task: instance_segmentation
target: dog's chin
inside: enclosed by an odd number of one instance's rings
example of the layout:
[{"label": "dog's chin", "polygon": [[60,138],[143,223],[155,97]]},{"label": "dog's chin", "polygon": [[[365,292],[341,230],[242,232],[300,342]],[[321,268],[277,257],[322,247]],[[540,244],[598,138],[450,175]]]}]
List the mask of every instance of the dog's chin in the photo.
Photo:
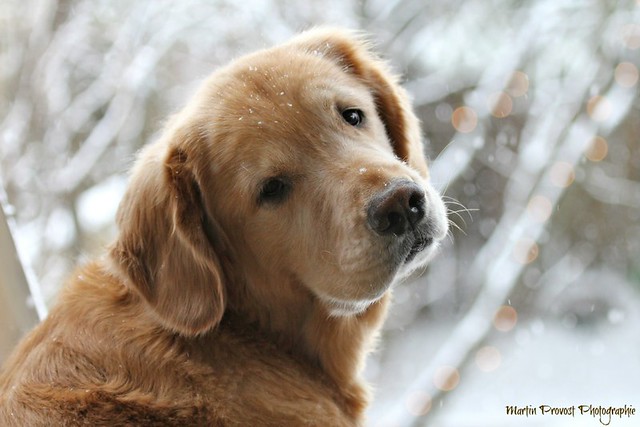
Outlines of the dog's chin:
[{"label": "dog's chin", "polygon": [[373,304],[379,301],[389,290],[393,281],[393,276],[374,284],[370,283],[365,285],[365,283],[353,284],[356,288],[359,284],[361,289],[367,289],[367,292],[361,292],[359,296],[350,296],[322,295],[317,295],[319,299],[323,302],[331,317],[345,317],[354,316],[364,312]]},{"label": "dog's chin", "polygon": [[404,280],[411,276],[414,272],[425,268],[438,251],[439,246],[439,242],[430,240],[429,242],[421,243],[411,249],[403,259],[398,269],[398,271],[393,281],[393,285]]},{"label": "dog's chin", "polygon": [[[382,298],[385,293],[395,285],[411,276],[414,272],[425,268],[429,262],[435,255],[439,247],[439,242],[429,238],[422,240],[418,239],[411,240],[408,246],[395,253],[394,259],[385,273],[375,275],[380,281],[376,285],[370,284],[365,288],[370,289],[377,289],[378,291],[373,294],[363,298],[355,299],[324,295],[319,295],[319,297],[325,304],[331,316],[338,317],[345,317],[357,315],[363,312],[370,306]],[[386,276],[386,280],[382,278]]]},{"label": "dog's chin", "polygon": [[358,315],[366,310],[370,306],[381,298],[381,297],[369,300],[342,300],[334,298],[326,298],[325,300],[329,313],[333,317],[346,317]]}]

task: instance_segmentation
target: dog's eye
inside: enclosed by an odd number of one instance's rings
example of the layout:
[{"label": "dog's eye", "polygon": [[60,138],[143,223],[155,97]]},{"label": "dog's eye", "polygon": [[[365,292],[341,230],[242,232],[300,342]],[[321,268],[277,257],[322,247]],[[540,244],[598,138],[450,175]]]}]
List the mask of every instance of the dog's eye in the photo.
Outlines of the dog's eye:
[{"label": "dog's eye", "polygon": [[353,108],[349,108],[342,111],[342,116],[345,121],[352,126],[357,126],[361,125],[364,119],[364,114],[361,109]]},{"label": "dog's eye", "polygon": [[274,178],[270,178],[263,183],[260,191],[259,200],[260,203],[278,203],[284,201],[291,187],[290,183],[286,179],[279,177]]}]

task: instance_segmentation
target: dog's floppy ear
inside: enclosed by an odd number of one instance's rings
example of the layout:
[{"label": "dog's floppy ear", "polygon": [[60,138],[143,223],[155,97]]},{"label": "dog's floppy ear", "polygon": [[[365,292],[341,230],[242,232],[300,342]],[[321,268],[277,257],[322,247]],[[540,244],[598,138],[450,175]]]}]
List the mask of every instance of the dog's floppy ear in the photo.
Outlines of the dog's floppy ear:
[{"label": "dog's floppy ear", "polygon": [[149,305],[162,325],[168,329],[186,336],[193,336],[208,331],[220,321],[225,305],[224,279],[219,256],[213,242],[217,240],[211,234],[216,232],[213,220],[207,213],[198,176],[204,172],[197,167],[195,147],[204,145],[196,144],[199,133],[182,129],[170,129],[167,137],[143,150],[134,169],[128,189],[119,208],[117,219],[119,235],[109,254],[120,272],[124,274],[126,284],[137,291]]},{"label": "dog's floppy ear", "polygon": [[391,73],[386,64],[372,53],[366,41],[361,37],[355,34],[340,30],[319,28],[302,34],[298,42],[305,49],[315,54],[320,54],[337,62],[346,72],[354,75],[367,85],[372,91],[378,111],[396,155],[426,177],[428,172],[423,147],[419,122],[413,111],[408,97],[403,88],[399,86],[397,77]]}]

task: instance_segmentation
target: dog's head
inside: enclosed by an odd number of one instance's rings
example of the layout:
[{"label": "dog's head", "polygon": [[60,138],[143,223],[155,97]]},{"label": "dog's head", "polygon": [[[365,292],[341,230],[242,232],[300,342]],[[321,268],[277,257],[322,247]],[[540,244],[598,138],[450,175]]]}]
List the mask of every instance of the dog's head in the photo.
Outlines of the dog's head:
[{"label": "dog's head", "polygon": [[359,313],[381,297],[397,279],[425,263],[447,231],[446,211],[440,197],[428,182],[428,172],[418,123],[405,94],[383,63],[372,55],[364,42],[348,34],[331,30],[315,30],[304,34],[283,45],[239,59],[211,76],[184,110],[173,119],[161,140],[142,152],[118,216],[120,235],[111,253],[129,283],[149,302],[161,321],[171,329],[190,336],[208,330],[221,319],[230,288],[243,281],[243,292],[251,292],[252,287],[278,287],[280,282],[295,283],[321,301],[334,315],[351,315]]}]

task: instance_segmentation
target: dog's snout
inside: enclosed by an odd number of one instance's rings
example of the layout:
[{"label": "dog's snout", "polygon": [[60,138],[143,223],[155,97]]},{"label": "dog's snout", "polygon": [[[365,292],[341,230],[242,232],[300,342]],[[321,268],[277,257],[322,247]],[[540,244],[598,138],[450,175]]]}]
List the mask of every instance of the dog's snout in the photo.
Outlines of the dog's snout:
[{"label": "dog's snout", "polygon": [[406,180],[392,182],[380,193],[373,198],[368,207],[367,213],[369,226],[378,233],[384,235],[392,234],[398,236],[402,235],[409,230],[413,229],[425,216],[425,194],[422,188],[412,181]]}]

